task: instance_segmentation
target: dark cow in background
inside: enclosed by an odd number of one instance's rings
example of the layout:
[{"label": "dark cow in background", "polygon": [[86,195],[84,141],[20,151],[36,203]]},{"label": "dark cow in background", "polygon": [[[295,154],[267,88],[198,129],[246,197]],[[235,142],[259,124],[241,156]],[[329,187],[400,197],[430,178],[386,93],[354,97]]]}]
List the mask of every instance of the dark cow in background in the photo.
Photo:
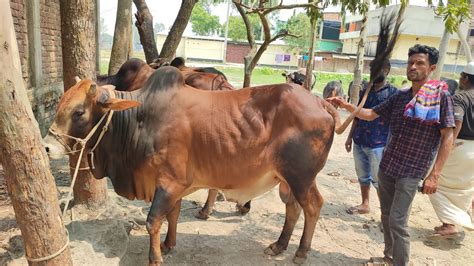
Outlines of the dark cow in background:
[{"label": "dark cow in background", "polygon": [[[361,82],[361,86],[360,91],[364,91],[366,90],[368,86],[368,82],[367,79],[363,79]],[[350,99],[351,95],[353,82],[352,80],[349,85],[347,99],[348,102],[351,102],[351,97]]]},{"label": "dark cow in background", "polygon": [[[96,178],[110,177],[116,193],[129,199],[138,199],[152,202],[147,219],[147,227],[150,237],[149,263],[156,266],[162,262],[162,253],[169,252],[176,244],[177,221],[179,216],[182,197],[202,188],[222,189],[228,199],[232,199],[241,204],[279,185],[281,199],[286,205],[286,217],[280,237],[266,248],[265,254],[276,255],[287,249],[293,231],[302,209],[304,214],[304,227],[300,243],[294,258],[294,263],[303,263],[309,250],[323,203],[323,199],[316,185],[315,177],[324,166],[333,140],[335,125],[341,123],[336,110],[328,103],[296,84],[278,84],[238,90],[213,92],[201,90],[185,85],[182,73],[174,67],[162,67],[152,74],[143,88],[132,92],[122,92],[97,86],[90,80],[81,81],[65,92],[59,103],[54,123],[44,141],[50,158],[70,149],[78,138],[85,138],[96,123],[99,130],[92,136],[97,136],[105,122],[97,122],[101,117],[112,115],[108,129],[99,143],[91,142],[86,143],[86,153],[94,146],[95,168],[91,170]],[[165,218],[168,222],[168,228],[164,242],[160,243],[160,230]]]},{"label": "dark cow in background", "polygon": [[[133,58],[126,61],[115,75],[105,76],[107,75],[97,76],[97,85],[104,85],[109,84],[115,86],[117,90],[124,91],[133,91],[143,87],[145,83],[151,75],[156,69],[147,64],[142,59]],[[196,67],[196,71],[189,69],[183,72],[186,84],[193,87],[205,90],[233,90],[234,88],[227,80],[226,75],[205,72]]]},{"label": "dark cow in background", "polygon": [[[283,75],[286,79],[286,82],[289,83],[294,83],[303,86],[304,83],[306,79],[306,69],[302,68],[297,71],[289,72],[287,71],[282,73],[282,77]],[[313,89],[316,82],[316,76],[313,72],[313,82],[311,86],[311,90]]]},{"label": "dark cow in background", "polygon": [[344,92],[342,86],[342,81],[329,81],[325,86],[323,90],[323,99],[327,99],[327,98],[340,96],[345,97]]}]

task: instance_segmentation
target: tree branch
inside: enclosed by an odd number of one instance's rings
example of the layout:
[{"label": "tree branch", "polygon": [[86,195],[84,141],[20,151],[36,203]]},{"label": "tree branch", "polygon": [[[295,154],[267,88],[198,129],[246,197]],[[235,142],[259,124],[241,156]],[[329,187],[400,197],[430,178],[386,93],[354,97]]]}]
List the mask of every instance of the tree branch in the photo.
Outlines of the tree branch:
[{"label": "tree branch", "polygon": [[255,45],[255,39],[253,35],[253,28],[249,19],[244,9],[244,8],[248,8],[246,6],[241,3],[241,1],[237,0],[233,0],[233,2],[241,16],[243,20],[246,27],[247,33],[247,39],[252,49]]}]

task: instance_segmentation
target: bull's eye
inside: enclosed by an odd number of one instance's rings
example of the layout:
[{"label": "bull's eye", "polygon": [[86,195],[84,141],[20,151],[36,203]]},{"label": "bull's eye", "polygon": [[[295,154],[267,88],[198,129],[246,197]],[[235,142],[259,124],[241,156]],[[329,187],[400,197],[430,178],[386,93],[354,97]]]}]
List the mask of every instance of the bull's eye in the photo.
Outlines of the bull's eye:
[{"label": "bull's eye", "polygon": [[79,110],[74,111],[73,115],[73,119],[76,120],[80,119],[81,117],[85,112],[83,109],[79,109]]}]

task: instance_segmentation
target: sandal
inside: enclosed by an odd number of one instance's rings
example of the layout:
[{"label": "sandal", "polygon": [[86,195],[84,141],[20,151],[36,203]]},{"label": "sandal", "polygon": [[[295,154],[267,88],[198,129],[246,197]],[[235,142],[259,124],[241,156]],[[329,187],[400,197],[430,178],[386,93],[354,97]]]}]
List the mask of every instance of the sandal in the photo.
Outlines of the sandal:
[{"label": "sandal", "polygon": [[393,263],[391,259],[387,257],[371,257],[369,261],[364,264],[366,266],[389,266],[393,265]]},{"label": "sandal", "polygon": [[355,214],[365,214],[370,213],[370,209],[362,209],[361,210],[360,205],[356,206],[353,206],[347,209],[346,210],[347,213],[352,215]]}]

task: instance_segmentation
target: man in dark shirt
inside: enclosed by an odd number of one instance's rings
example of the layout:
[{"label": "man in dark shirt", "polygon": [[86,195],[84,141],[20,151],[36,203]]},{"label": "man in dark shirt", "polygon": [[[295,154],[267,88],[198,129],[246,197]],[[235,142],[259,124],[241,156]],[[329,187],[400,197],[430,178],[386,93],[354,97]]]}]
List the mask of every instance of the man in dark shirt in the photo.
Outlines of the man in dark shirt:
[{"label": "man in dark shirt", "polygon": [[[384,253],[386,261],[393,261],[393,265],[408,265],[409,261],[410,245],[409,234],[407,225],[411,204],[416,193],[419,182],[426,176],[423,186],[423,193],[430,194],[435,193],[440,173],[452,147],[454,122],[452,97],[446,90],[438,89],[439,103],[429,108],[437,107],[439,117],[437,123],[427,123],[427,120],[417,119],[411,117],[405,113],[405,109],[414,97],[423,97],[417,93],[429,80],[431,73],[435,70],[438,59],[438,52],[436,48],[420,45],[416,45],[408,51],[407,77],[412,83],[411,89],[398,92],[386,101],[372,109],[363,109],[356,115],[360,119],[371,121],[380,116],[390,122],[390,133],[389,140],[382,157],[379,170],[379,190],[385,246]],[[334,98],[329,101],[352,112],[357,108],[353,105],[348,103],[341,98]],[[426,175],[434,158],[437,150],[437,155],[432,170]]]},{"label": "man in dark shirt", "polygon": [[435,235],[443,237],[457,235],[458,231],[457,226],[461,226],[470,230],[474,230],[474,225],[470,216],[467,212],[473,206],[472,201],[474,194],[474,62],[470,62],[464,69],[459,79],[460,89],[453,97],[454,103],[454,113],[456,128],[454,131],[454,137],[455,141],[454,148],[447,160],[442,172],[438,185],[437,193],[430,195],[430,200],[437,215],[441,221],[443,225],[435,227]]},{"label": "man in dark shirt", "polygon": [[[350,152],[353,145],[353,154],[356,172],[361,190],[362,202],[360,205],[350,207],[346,210],[350,214],[364,214],[370,212],[369,200],[370,190],[372,183],[378,191],[378,184],[377,179],[379,166],[383,151],[388,139],[389,129],[389,122],[380,117],[370,121],[360,120],[356,118],[352,124],[351,129],[346,141],[345,146],[347,152]],[[369,93],[363,108],[373,108],[386,100],[391,96],[397,92],[396,88],[387,82],[386,78],[390,71],[391,66],[388,58],[383,65],[383,69],[380,76],[375,79],[372,89]],[[361,101],[366,88],[360,92],[359,103]],[[354,145],[351,144],[353,139]]]}]

